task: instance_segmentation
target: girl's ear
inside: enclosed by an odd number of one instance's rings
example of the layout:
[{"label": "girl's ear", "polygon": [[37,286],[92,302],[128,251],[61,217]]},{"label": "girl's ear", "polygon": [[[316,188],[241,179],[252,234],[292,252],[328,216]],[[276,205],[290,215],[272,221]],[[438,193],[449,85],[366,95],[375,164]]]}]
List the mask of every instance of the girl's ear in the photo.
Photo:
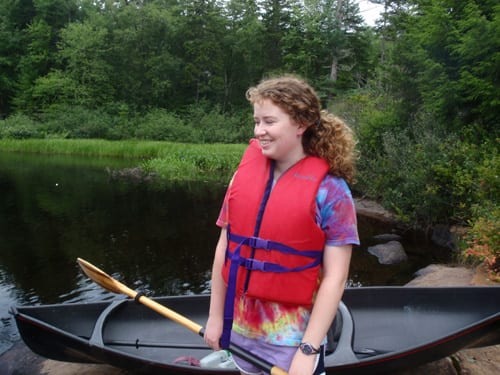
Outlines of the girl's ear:
[{"label": "girl's ear", "polygon": [[303,125],[299,125],[297,130],[297,134],[298,136],[302,136],[305,131],[306,131],[307,127]]}]

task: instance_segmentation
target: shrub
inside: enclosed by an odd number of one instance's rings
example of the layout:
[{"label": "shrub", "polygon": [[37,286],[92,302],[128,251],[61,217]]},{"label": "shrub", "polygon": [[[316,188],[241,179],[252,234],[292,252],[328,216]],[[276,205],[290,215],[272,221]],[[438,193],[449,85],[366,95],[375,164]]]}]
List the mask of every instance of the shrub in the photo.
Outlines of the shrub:
[{"label": "shrub", "polygon": [[446,201],[450,208],[450,217],[458,221],[467,222],[470,218],[475,216],[473,209],[478,204],[485,206],[490,202],[494,202],[500,194],[500,159],[497,148],[494,143],[484,142],[478,145],[452,138],[448,138],[448,142],[443,142],[440,146],[440,158],[434,161],[432,167],[435,183],[438,188],[438,193]]},{"label": "shrub", "polygon": [[[369,145],[365,148],[365,143],[361,144],[361,156],[359,167],[358,185],[362,191],[375,198],[381,198],[384,205],[397,213],[400,220],[408,222],[412,221],[415,226],[426,225],[434,221],[447,220],[449,213],[448,203],[441,193],[440,187],[436,183],[431,164],[442,159],[443,155],[440,148],[444,138],[439,129],[427,116],[423,116],[410,127],[412,128],[401,130],[394,129],[374,136],[380,139],[377,149],[372,147],[375,145]],[[374,139],[369,137],[365,142],[369,142]],[[368,155],[364,153],[366,149],[370,150]]]},{"label": "shrub", "polygon": [[488,214],[479,217],[473,222],[465,239],[465,248],[462,252],[462,261],[476,265],[484,262],[488,269],[489,277],[493,280],[500,282],[500,208],[497,207]]},{"label": "shrub", "polygon": [[192,132],[177,115],[170,113],[163,109],[157,109],[148,113],[142,120],[138,122],[137,128],[135,130],[135,137],[141,139],[164,141],[168,141],[187,142],[192,136]]},{"label": "shrub", "polygon": [[17,139],[42,138],[42,134],[37,123],[28,116],[24,114],[18,113],[11,116],[4,120],[0,121],[0,138]]},{"label": "shrub", "polygon": [[493,140],[476,144],[466,141],[458,135],[446,131],[446,126],[440,123],[428,113],[422,112],[405,128],[399,127],[383,132],[361,133],[360,145],[361,153],[357,189],[374,198],[381,199],[383,204],[397,213],[403,221],[412,221],[417,226],[426,226],[441,222],[451,222],[465,224],[473,215],[473,206],[495,200],[500,194],[500,162],[497,141]]},{"label": "shrub", "polygon": [[252,134],[252,121],[249,112],[243,111],[240,115],[223,113],[218,106],[212,107],[203,103],[191,106],[184,112],[185,120],[189,128],[193,130],[193,137],[191,141],[195,143],[247,143]]},{"label": "shrub", "polygon": [[[117,135],[113,130],[116,126],[116,117],[112,116],[101,109],[90,109],[82,106],[66,105],[53,105],[42,114],[43,126],[47,133],[52,134],[66,134],[66,138],[85,138],[83,139],[96,138],[107,139],[112,138],[117,139]],[[109,134],[114,134],[111,138]]]}]

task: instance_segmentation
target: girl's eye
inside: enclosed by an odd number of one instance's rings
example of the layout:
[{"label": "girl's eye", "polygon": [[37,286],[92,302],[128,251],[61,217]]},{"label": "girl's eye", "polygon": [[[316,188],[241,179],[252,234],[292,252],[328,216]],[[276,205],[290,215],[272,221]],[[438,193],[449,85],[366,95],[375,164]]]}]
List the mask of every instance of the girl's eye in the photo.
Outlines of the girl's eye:
[{"label": "girl's eye", "polygon": [[271,125],[275,123],[276,121],[273,119],[264,119],[262,120],[254,120],[254,125],[257,126],[261,125],[262,124],[267,125]]}]

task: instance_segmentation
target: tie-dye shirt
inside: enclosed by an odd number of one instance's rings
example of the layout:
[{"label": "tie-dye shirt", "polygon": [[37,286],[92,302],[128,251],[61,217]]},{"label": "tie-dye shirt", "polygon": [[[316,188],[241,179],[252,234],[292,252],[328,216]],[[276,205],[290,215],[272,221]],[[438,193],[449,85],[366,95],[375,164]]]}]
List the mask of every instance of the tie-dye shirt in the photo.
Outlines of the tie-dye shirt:
[{"label": "tie-dye shirt", "polygon": [[[288,305],[241,296],[235,303],[233,330],[245,336],[252,338],[257,338],[276,345],[298,346],[309,321],[310,309],[300,306]],[[355,207],[350,190],[346,182],[341,178],[327,175],[321,183],[316,196],[316,221],[326,234],[326,245],[334,246],[353,245],[359,245]],[[227,226],[227,193],[217,221],[218,226],[223,227]]]}]

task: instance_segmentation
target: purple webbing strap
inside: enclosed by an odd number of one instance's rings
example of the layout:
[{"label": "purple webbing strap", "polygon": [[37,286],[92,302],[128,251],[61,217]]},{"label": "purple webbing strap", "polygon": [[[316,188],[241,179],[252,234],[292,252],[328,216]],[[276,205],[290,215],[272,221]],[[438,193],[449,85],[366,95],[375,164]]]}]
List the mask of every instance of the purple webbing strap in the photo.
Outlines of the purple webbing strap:
[{"label": "purple webbing strap", "polygon": [[261,261],[253,259],[240,258],[240,264],[244,267],[249,270],[257,270],[263,272],[283,273],[288,272],[299,272],[311,268],[315,267],[321,264],[321,258],[317,259],[310,263],[306,264],[302,266],[291,268],[285,267],[279,264],[268,262]]},{"label": "purple webbing strap", "polygon": [[230,344],[230,339],[232,327],[234,311],[234,307],[236,286],[236,278],[239,266],[240,266],[240,253],[241,245],[238,245],[233,253],[227,252],[230,260],[230,266],[228,278],[228,284],[224,304],[224,309],[223,330],[220,341],[220,345],[222,349],[228,349]]},{"label": "purple webbing strap", "polygon": [[237,243],[241,245],[246,245],[250,247],[255,249],[272,250],[276,250],[283,253],[287,254],[298,255],[312,258],[316,259],[322,257],[323,251],[321,250],[297,250],[289,246],[282,243],[264,239],[257,237],[250,237],[238,235],[233,233],[228,233],[228,240]]}]

